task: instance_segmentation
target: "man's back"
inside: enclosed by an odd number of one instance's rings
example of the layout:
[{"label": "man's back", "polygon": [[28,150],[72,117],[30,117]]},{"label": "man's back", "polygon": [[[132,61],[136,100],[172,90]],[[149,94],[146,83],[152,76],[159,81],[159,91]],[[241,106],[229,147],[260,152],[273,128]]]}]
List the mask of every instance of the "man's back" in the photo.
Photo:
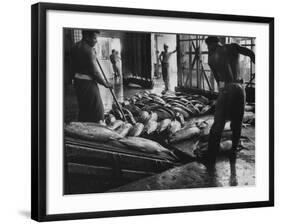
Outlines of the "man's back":
[{"label": "man's back", "polygon": [[82,40],[81,40],[74,45],[71,50],[71,57],[73,69],[74,73],[79,73],[83,74],[90,75],[91,62],[92,63],[94,62],[90,61],[93,59],[94,55],[93,49],[86,43]]},{"label": "man's back", "polygon": [[208,62],[212,70],[215,74],[217,77],[218,81],[231,82],[235,81],[239,79],[239,55],[235,44],[227,44],[222,46],[218,46],[215,50],[211,52],[209,50],[209,53]]}]

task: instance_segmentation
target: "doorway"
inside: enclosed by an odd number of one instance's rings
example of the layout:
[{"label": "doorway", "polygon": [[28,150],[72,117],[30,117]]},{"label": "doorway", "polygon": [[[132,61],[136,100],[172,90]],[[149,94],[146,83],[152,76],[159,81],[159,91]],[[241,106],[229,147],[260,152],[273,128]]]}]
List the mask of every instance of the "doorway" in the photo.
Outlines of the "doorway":
[{"label": "doorway", "polygon": [[[152,72],[156,85],[161,85],[161,89],[164,84],[162,74],[161,61],[160,63],[159,57],[162,51],[164,51],[164,44],[168,45],[168,52],[170,52],[174,51],[177,47],[177,39],[176,34],[166,34],[154,33],[156,34],[152,34],[151,43],[152,41],[152,68],[153,68]],[[176,86],[177,86],[177,54],[176,52],[171,55],[171,56],[169,60],[170,82],[170,90],[174,91]]]}]

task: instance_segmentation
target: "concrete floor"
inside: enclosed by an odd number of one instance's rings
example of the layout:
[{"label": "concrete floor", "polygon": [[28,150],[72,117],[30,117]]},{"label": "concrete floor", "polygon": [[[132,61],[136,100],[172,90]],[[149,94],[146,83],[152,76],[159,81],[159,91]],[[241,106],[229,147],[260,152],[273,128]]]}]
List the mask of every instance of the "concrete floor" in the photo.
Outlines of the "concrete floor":
[{"label": "concrete floor", "polygon": [[[248,150],[244,149],[238,153],[237,161],[236,164],[231,166],[227,157],[221,155],[216,164],[216,173],[208,173],[206,169],[202,164],[194,162],[185,165],[181,167],[177,167],[171,170],[165,172],[139,181],[135,183],[131,183],[115,190],[117,191],[144,190],[171,189],[200,187],[223,186],[240,186],[255,185],[255,147],[254,143],[255,139],[255,127],[249,127],[247,128],[243,128],[242,133],[250,138],[253,142],[248,141],[244,143]],[[65,121],[75,121],[78,113],[78,107],[73,86],[66,87],[65,104]],[[117,97],[118,101],[123,101],[125,98],[145,89],[135,86],[123,88],[122,80],[118,79],[111,79],[110,82],[112,82],[114,87],[114,91]],[[100,87],[100,92],[104,103],[105,111],[110,111],[113,99],[109,90],[102,87]],[[155,80],[155,84],[152,92],[160,93],[164,88],[163,80],[161,78]]]},{"label": "concrete floor", "polygon": [[255,185],[255,155],[254,134],[255,132],[253,127],[242,130],[244,136],[246,134],[250,137],[251,141],[244,142],[244,146],[248,149],[244,149],[239,152],[238,151],[236,163],[231,163],[225,154],[218,156],[214,172],[209,170],[201,163],[197,162],[191,162],[181,166],[171,169],[159,174],[113,189],[109,192],[143,191],[148,190],[182,189],[193,188],[216,187],[245,186]]}]

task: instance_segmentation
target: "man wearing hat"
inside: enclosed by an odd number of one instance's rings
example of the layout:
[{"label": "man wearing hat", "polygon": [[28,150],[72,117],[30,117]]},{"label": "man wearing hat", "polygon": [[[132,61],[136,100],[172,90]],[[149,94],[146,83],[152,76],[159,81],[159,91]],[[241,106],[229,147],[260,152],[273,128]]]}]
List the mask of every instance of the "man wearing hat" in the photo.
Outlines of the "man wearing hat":
[{"label": "man wearing hat", "polygon": [[236,158],[236,152],[241,134],[241,129],[244,111],[245,99],[244,87],[242,85],[243,82],[239,73],[239,54],[241,54],[250,57],[251,61],[255,63],[255,56],[254,52],[247,48],[239,46],[240,45],[234,43],[222,45],[217,36],[209,36],[205,41],[208,47],[208,62],[219,88],[219,95],[216,104],[216,108],[214,118],[214,122],[211,128],[209,137],[208,148],[208,165],[214,168],[216,159],[216,155],[220,145],[221,136],[224,129],[225,124],[227,120],[231,120],[232,140],[232,150],[230,158],[231,164],[235,164]]},{"label": "man wearing hat", "polygon": [[74,82],[79,108],[78,121],[85,122],[98,122],[104,119],[104,109],[98,86],[98,84],[105,86],[107,88],[112,88],[105,81],[102,76],[98,68],[97,63],[96,53],[93,47],[97,44],[97,36],[100,31],[94,30],[82,30],[82,40],[78,42],[72,47],[71,52],[71,61],[72,71],[74,74]]},{"label": "man wearing hat", "polygon": [[163,80],[165,84],[165,90],[163,91],[168,91],[170,88],[169,82],[170,78],[169,63],[170,58],[172,54],[176,52],[178,50],[171,51],[173,52],[168,52],[168,45],[166,44],[164,44],[164,51],[161,52],[159,56],[159,60],[160,60],[162,67],[162,72]]}]

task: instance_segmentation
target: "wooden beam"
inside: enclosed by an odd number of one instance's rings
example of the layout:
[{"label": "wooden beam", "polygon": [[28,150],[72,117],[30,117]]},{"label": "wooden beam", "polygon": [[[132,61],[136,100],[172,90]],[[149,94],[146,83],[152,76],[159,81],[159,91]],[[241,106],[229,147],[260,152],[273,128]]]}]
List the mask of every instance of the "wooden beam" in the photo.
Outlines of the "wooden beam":
[{"label": "wooden beam", "polygon": [[[68,163],[68,172],[71,174],[78,174],[87,175],[95,177],[99,177],[108,178],[112,177],[116,178],[116,172],[113,168],[101,166],[89,165],[74,163]],[[118,172],[120,172],[120,176],[118,176],[118,178],[135,180],[138,179],[154,175],[156,173],[150,172],[137,171],[131,170],[122,169]]]},{"label": "wooden beam", "polygon": [[91,165],[98,164],[102,164],[106,166],[112,166],[113,163],[116,163],[116,158],[118,157],[120,161],[119,162],[120,167],[127,169],[141,170],[144,171],[149,170],[155,172],[160,172],[164,170],[168,169],[174,166],[175,164],[165,159],[151,157],[145,156],[139,154],[131,155],[133,154],[119,153],[113,152],[80,146],[70,145],[66,145],[66,156],[68,161],[71,162],[87,164]]}]

